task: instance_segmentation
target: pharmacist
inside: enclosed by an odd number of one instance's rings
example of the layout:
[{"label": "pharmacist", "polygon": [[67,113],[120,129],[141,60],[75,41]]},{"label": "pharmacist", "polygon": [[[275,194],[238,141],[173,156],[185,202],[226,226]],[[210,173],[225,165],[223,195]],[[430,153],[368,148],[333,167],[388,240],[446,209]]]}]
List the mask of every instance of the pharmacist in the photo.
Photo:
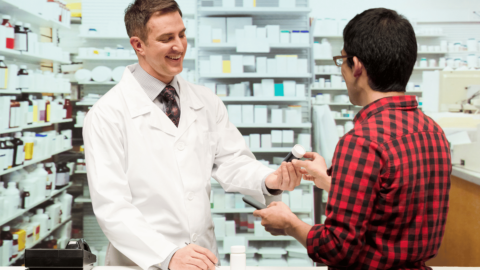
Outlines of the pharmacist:
[{"label": "pharmacist", "polygon": [[450,184],[451,164],[449,146],[443,131],[436,123],[419,110],[415,96],[405,95],[405,88],[412,72],[417,56],[417,45],[414,31],[409,21],[392,10],[378,8],[368,10],[354,17],[347,25],[344,31],[344,48],[339,56],[334,58],[342,73],[347,85],[350,101],[356,105],[365,106],[355,117],[355,127],[340,139],[335,150],[331,168],[327,171],[325,160],[316,153],[306,153],[309,160],[293,162],[296,167],[303,167],[306,180],[313,180],[316,186],[329,192],[324,225],[311,226],[299,220],[286,205],[280,202],[272,202],[267,209],[253,212],[255,216],[262,217],[262,225],[273,234],[285,234],[293,236],[306,247],[309,255],[314,261],[326,264],[331,269],[429,269],[424,263],[437,254],[444,232],[448,209],[448,196]]},{"label": "pharmacist", "polygon": [[210,178],[215,178],[227,192],[241,192],[265,203],[265,197],[279,194],[284,190],[292,190],[300,184],[302,174],[290,164],[283,163],[278,170],[274,171],[258,162],[246,145],[241,133],[229,121],[227,111],[223,103],[210,89],[189,83],[179,76],[187,46],[187,41],[180,9],[174,0],[137,0],[126,9],[125,22],[131,44],[136,51],[139,63],[127,67],[120,82],[100,99],[87,114],[83,130],[89,187],[94,211],[101,228],[111,243],[107,251],[106,265],[116,265],[139,266],[143,269],[214,269],[213,263],[217,263],[217,246],[210,210]]}]

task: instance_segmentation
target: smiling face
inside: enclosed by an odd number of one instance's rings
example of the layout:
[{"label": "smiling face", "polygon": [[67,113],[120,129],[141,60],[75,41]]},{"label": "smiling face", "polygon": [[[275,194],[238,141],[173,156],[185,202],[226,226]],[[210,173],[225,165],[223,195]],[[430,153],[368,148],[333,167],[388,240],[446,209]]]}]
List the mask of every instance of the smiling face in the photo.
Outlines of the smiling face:
[{"label": "smiling face", "polygon": [[183,68],[183,61],[187,48],[187,41],[185,33],[185,27],[182,18],[178,12],[172,12],[160,15],[156,14],[152,15],[147,24],[148,34],[146,42],[144,42],[137,37],[132,37],[130,41],[132,45],[137,52],[140,64],[144,70],[154,77],[165,83],[171,82],[174,76],[182,72]]}]

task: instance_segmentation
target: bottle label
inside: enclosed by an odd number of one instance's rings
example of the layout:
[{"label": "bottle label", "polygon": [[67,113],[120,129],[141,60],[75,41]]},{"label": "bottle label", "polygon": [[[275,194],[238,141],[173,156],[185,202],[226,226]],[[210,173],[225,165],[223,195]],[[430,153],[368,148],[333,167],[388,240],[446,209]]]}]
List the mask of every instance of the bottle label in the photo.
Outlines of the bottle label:
[{"label": "bottle label", "polygon": [[27,43],[27,35],[25,32],[21,32],[19,33],[15,33],[15,39],[14,46],[15,50],[23,51],[27,51],[28,48]]},{"label": "bottle label", "polygon": [[45,110],[40,110],[39,120],[40,122],[44,122],[45,120]]},{"label": "bottle label", "polygon": [[67,179],[68,173],[60,172],[61,173],[57,173],[56,185],[59,186],[63,186],[67,184],[68,178]]},{"label": "bottle label", "polygon": [[4,32],[6,39],[6,48],[9,49],[14,49],[15,38],[15,34],[14,29],[13,27],[6,27],[4,28]]},{"label": "bottle label", "polygon": [[29,142],[31,143],[25,143],[25,160],[31,160],[33,157],[33,146],[34,146],[33,142]]},{"label": "bottle label", "polygon": [[50,122],[50,105],[49,103],[46,107],[46,122]]},{"label": "bottle label", "polygon": [[32,202],[32,198],[29,194],[28,196],[25,196],[24,199],[24,206],[25,208],[29,208],[31,206]]},{"label": "bottle label", "polygon": [[8,69],[6,68],[0,68],[0,89],[7,89],[8,85]]},{"label": "bottle label", "polygon": [[33,121],[34,123],[39,121],[38,106],[39,105],[34,105],[33,108]]},{"label": "bottle label", "polygon": [[29,88],[30,84],[30,76],[28,75],[19,75],[18,78],[18,88],[24,89],[24,90]]},{"label": "bottle label", "polygon": [[36,227],[35,230],[35,241],[38,241],[40,237],[40,225]]},{"label": "bottle label", "polygon": [[18,115],[20,112],[20,107],[11,107],[10,112],[10,128],[13,128],[18,127],[17,118],[18,120]]},{"label": "bottle label", "polygon": [[16,163],[16,165],[22,165],[24,161],[25,156],[24,149],[24,145],[20,145],[18,146],[17,146]]}]

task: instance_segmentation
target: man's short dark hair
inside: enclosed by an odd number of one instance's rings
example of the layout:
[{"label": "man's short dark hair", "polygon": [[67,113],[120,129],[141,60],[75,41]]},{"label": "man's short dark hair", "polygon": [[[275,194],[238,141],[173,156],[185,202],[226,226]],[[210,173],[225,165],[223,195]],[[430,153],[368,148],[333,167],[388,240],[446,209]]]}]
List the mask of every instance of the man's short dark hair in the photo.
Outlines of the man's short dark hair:
[{"label": "man's short dark hair", "polygon": [[179,12],[180,16],[182,16],[182,13],[176,1],[172,0],[136,0],[125,9],[125,15],[124,19],[127,32],[129,37],[135,36],[139,37],[146,44],[149,30],[146,25],[152,15],[157,14],[164,14],[174,12]]},{"label": "man's short dark hair", "polygon": [[[348,56],[356,56],[363,64],[367,72],[369,79],[369,85],[373,90],[383,92],[388,92],[392,91],[401,92],[405,91],[408,82],[413,70],[417,57],[417,43],[414,30],[412,26],[408,20],[393,10],[382,8],[376,8],[367,10],[357,15],[348,23],[343,32],[344,44],[344,50]],[[350,68],[353,66],[353,58],[348,58],[347,63]]]}]

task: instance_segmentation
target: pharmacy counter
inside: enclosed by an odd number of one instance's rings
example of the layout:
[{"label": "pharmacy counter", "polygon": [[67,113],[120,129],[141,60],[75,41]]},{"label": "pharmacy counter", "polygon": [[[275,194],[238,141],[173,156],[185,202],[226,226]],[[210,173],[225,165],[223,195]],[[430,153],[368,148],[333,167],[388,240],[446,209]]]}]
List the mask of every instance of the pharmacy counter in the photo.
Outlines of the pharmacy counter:
[{"label": "pharmacy counter", "polygon": [[[327,270],[327,267],[246,267],[246,270],[290,270],[294,269],[305,270]],[[92,269],[95,270],[142,270],[138,267],[131,267],[109,266],[99,266]],[[431,267],[435,270],[480,270],[480,267]],[[0,269],[5,270],[25,270],[25,267],[0,267]],[[230,270],[230,266],[223,266],[216,269],[223,270]]]},{"label": "pharmacy counter", "polygon": [[459,178],[463,179],[467,181],[475,184],[480,185],[480,173],[465,169],[461,166],[453,166],[452,169],[452,175]]}]

